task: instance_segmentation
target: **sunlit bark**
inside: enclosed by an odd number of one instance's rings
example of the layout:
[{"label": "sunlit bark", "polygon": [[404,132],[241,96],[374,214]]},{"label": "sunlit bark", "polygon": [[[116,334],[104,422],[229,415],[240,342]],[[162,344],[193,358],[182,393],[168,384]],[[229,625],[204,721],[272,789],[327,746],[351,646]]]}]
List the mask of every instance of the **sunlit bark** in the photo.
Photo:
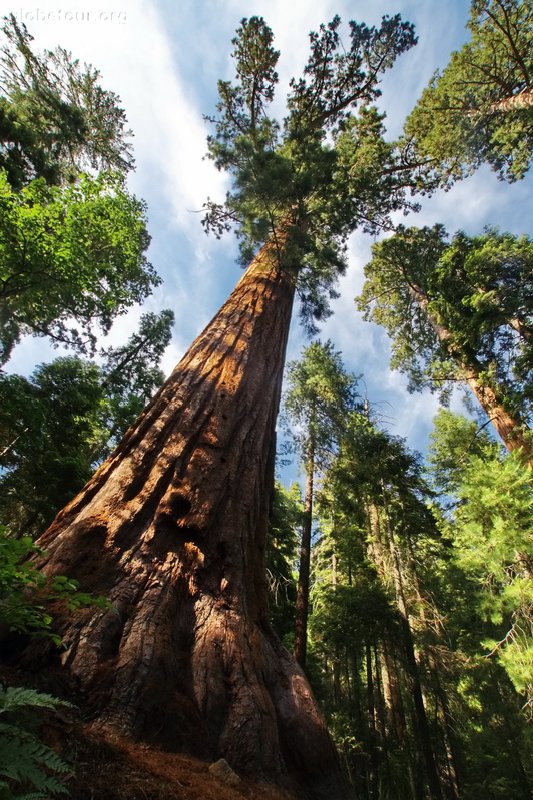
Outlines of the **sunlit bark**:
[{"label": "sunlit bark", "polygon": [[[47,550],[41,565],[48,574],[68,574],[79,581],[82,589],[108,596],[113,608],[62,616],[60,628],[65,647],[60,656],[63,673],[83,699],[83,708],[100,724],[171,750],[184,750],[205,758],[225,757],[237,771],[281,782],[290,777],[306,797],[344,797],[344,789],[333,747],[303,672],[275,636],[269,626],[264,561],[265,536],[273,480],[276,421],[294,291],[291,279],[279,269],[275,246],[265,244],[223,307],[194,343],[134,426],[84,489],[57,518],[38,543]],[[47,668],[29,652],[39,670]]]}]

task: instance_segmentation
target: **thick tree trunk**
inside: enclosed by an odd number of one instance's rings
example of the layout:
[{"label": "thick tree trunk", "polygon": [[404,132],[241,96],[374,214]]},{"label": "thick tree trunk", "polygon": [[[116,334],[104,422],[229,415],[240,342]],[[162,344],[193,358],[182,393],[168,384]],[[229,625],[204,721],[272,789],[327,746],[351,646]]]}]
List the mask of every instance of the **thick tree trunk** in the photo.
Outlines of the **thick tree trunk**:
[{"label": "thick tree trunk", "polygon": [[522,428],[515,418],[506,411],[499,400],[495,391],[489,386],[482,384],[479,379],[479,373],[473,369],[463,364],[462,371],[470,388],[494,427],[509,452],[520,448],[524,455],[528,455],[529,462],[533,468],[533,458],[530,447],[524,435]]},{"label": "thick tree trunk", "polygon": [[515,110],[519,110],[531,108],[533,105],[533,90],[531,87],[527,87],[520,92],[498,101],[491,104],[488,110],[491,112],[503,112]]},{"label": "thick tree trunk", "polygon": [[344,798],[344,788],[335,752],[303,672],[273,634],[268,619],[264,563],[265,535],[273,481],[275,429],[294,289],[288,276],[279,272],[273,245],[264,245],[223,307],[195,342],[112,456],[101,466],[82,492],[62,511],[38,543],[47,550],[41,565],[47,574],[66,574],[78,580],[82,589],[107,596],[114,606],[108,610],[89,610],[62,618],[60,629],[65,647],[61,654],[62,669],[83,698],[83,707],[101,724],[162,747],[211,759],[223,756],[237,771],[282,783],[290,776],[305,798]]},{"label": "thick tree trunk", "polygon": [[312,532],[313,499],[314,485],[314,449],[311,445],[306,465],[306,485],[304,503],[304,510],[300,551],[299,577],[296,604],[295,635],[295,647],[294,651],[296,659],[301,667],[305,669],[307,650],[307,634],[309,610],[310,575]]}]

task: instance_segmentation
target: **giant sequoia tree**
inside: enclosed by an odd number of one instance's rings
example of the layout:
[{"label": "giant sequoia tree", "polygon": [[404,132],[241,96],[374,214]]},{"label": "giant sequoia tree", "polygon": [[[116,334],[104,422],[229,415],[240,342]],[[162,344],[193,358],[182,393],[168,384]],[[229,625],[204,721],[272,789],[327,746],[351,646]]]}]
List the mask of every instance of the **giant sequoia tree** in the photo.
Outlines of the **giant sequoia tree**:
[{"label": "giant sequoia tree", "polygon": [[263,551],[273,477],[276,423],[286,344],[295,289],[301,294],[305,318],[324,315],[335,275],[344,268],[343,243],[357,225],[373,230],[405,202],[396,148],[383,139],[382,118],[369,104],[379,95],[379,75],[415,42],[411,24],[385,17],[378,29],[351,22],[349,45],[340,43],[338,17],[311,36],[311,53],[302,78],[292,81],[283,126],[266,115],[277,78],[271,32],[261,19],[243,20],[235,38],[236,83],[220,82],[218,114],[208,148],[218,167],[229,170],[234,182],[224,207],[210,202],[205,221],[218,232],[237,221],[246,257],[256,245],[262,245],[227,302],[195,342],[120,445],[41,538],[43,569],[50,574],[65,572],[79,580],[82,588],[108,595],[114,608],[60,620],[65,649],[60,658],[63,672],[79,690],[86,708],[102,723],[173,749],[184,749],[206,756],[224,755],[236,769],[278,780],[289,773],[310,797],[343,797],[335,754],[302,671],[273,634],[268,620]]}]

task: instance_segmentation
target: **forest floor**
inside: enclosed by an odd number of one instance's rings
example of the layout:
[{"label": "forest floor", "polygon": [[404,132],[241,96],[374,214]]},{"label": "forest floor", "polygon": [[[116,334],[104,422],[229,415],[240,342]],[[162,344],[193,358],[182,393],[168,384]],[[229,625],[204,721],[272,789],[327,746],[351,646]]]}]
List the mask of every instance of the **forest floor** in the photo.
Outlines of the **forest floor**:
[{"label": "forest floor", "polygon": [[88,726],[77,727],[72,732],[67,746],[62,748],[64,756],[72,766],[73,774],[67,785],[72,800],[244,800],[294,800],[294,796],[278,788],[243,780],[235,788],[209,771],[210,764],[185,755],[163,752],[141,744],[137,744],[121,739],[114,735],[103,735],[101,731],[95,732]]},{"label": "forest floor", "polygon": [[[167,752],[123,738],[114,732],[81,720],[78,707],[42,712],[39,728],[42,742],[52,748],[72,770],[65,783],[70,800],[244,800],[297,800],[294,794],[279,787],[246,779],[240,779],[230,770],[229,780],[214,774],[210,770],[211,764],[188,755]],[[19,670],[1,665],[0,670],[0,683],[6,686],[30,686],[35,683]],[[38,691],[49,691],[51,687],[39,685]],[[230,785],[232,777],[238,782],[237,786]]]}]

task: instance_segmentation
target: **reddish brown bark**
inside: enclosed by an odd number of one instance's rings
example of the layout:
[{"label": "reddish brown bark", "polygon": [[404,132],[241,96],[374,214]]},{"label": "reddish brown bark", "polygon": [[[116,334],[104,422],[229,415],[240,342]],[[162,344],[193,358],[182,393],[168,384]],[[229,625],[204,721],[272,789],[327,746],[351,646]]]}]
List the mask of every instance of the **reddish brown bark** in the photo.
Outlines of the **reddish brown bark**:
[{"label": "reddish brown bark", "polygon": [[400,743],[405,742],[406,738],[406,723],[404,707],[399,680],[398,670],[392,659],[386,639],[382,645],[382,667],[381,671],[385,705],[387,714],[388,730],[396,739]]},{"label": "reddish brown bark", "polygon": [[465,378],[473,393],[487,415],[507,449],[511,452],[516,449],[521,449],[525,456],[529,453],[529,462],[533,468],[533,457],[530,453],[530,447],[524,436],[522,428],[516,419],[507,412],[500,402],[494,389],[480,382],[477,372],[463,364],[462,369]]},{"label": "reddish brown bark", "polygon": [[62,511],[38,543],[47,550],[41,566],[47,574],[66,574],[80,581],[81,588],[109,597],[113,609],[88,611],[60,620],[65,649],[61,656],[62,669],[83,699],[83,708],[104,725],[170,750],[182,750],[204,758],[225,757],[233,768],[243,773],[284,783],[289,775],[307,798],[345,797],[337,757],[303,672],[273,634],[268,619],[263,553],[273,475],[275,428],[294,290],[291,280],[278,270],[274,247],[264,246],[222,308],[198,338],[112,456],[100,468],[81,493]]},{"label": "reddish brown bark", "polygon": [[529,87],[516,94],[493,103],[489,107],[489,111],[494,112],[504,112],[514,110],[529,109],[533,104],[533,89]]},{"label": "reddish brown bark", "polygon": [[521,449],[533,467],[533,455],[519,420],[512,416],[504,407],[495,389],[480,380],[481,367],[472,359],[467,364],[453,343],[453,337],[450,331],[437,321],[428,310],[429,301],[427,296],[420,287],[410,284],[410,290],[413,297],[427,316],[429,321],[439,340],[446,346],[451,357],[457,362],[463,378],[468,384],[486,414],[489,418],[505,446],[511,452],[516,449]]}]

